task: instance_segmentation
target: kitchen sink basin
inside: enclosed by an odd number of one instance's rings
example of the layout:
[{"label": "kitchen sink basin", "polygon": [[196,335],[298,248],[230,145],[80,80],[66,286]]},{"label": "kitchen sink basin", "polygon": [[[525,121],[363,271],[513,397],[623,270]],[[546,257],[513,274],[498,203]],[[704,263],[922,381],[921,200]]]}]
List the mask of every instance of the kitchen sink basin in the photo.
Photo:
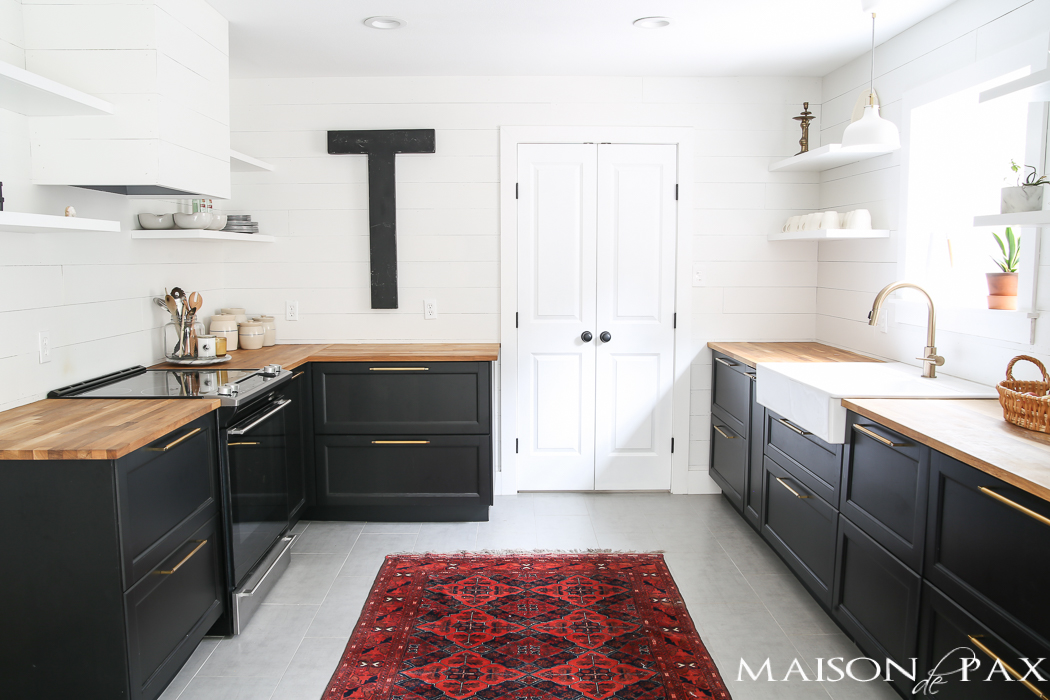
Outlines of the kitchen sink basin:
[{"label": "kitchen sink basin", "polygon": [[846,410],[841,404],[842,398],[906,398],[951,399],[998,398],[995,388],[940,374],[935,378],[922,378],[920,368],[900,363],[818,363],[757,363],[757,401],[828,443],[839,444],[846,442]]}]

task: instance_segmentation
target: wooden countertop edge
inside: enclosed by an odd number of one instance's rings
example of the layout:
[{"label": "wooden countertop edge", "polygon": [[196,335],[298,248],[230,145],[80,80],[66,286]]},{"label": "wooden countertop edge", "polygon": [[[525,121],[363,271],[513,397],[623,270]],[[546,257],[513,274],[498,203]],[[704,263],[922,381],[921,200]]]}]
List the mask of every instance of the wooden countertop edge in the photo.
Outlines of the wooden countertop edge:
[{"label": "wooden countertop edge", "polygon": [[925,445],[946,454],[979,470],[1050,502],[1050,488],[1034,482],[961,450],[954,446],[943,442],[888,417],[878,412],[856,404],[848,399],[842,399],[842,405],[849,410],[880,423]]},{"label": "wooden countertop edge", "polygon": [[[709,349],[719,352],[754,369],[759,361],[768,362],[772,360],[758,360],[736,351],[733,346],[742,344],[775,346],[780,345],[789,345],[810,344],[823,346],[836,353],[843,353],[856,357],[855,361],[877,363],[883,360],[866,356],[856,352],[839,348],[814,341],[711,341],[706,344]],[[829,359],[823,361],[838,362],[842,360]]]},{"label": "wooden countertop edge", "polygon": [[[269,364],[277,359],[284,369],[293,370],[305,364],[315,362],[491,362],[499,359],[500,343],[388,343],[397,350],[379,350],[374,347],[381,344],[365,343],[359,344],[347,343],[305,344],[280,344],[257,350],[232,350],[233,360],[226,363],[197,367],[219,371],[226,369],[241,369]],[[168,363],[158,363],[149,369],[183,369],[187,367]],[[462,354],[454,349],[442,350],[433,350],[438,345],[448,348],[465,347],[478,350]],[[302,356],[291,358],[272,356],[278,354],[294,353],[301,349]],[[370,348],[366,352],[359,348]],[[257,356],[259,361],[251,361]]]}]

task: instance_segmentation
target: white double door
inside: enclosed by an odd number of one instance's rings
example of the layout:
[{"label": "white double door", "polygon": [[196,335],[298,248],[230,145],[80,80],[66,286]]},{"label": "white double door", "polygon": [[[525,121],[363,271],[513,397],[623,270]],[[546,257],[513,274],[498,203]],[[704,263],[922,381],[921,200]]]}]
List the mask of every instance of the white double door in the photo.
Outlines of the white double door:
[{"label": "white double door", "polygon": [[675,145],[579,144],[524,144],[518,146],[518,432],[517,485],[520,490],[669,490],[671,481],[677,154]]}]

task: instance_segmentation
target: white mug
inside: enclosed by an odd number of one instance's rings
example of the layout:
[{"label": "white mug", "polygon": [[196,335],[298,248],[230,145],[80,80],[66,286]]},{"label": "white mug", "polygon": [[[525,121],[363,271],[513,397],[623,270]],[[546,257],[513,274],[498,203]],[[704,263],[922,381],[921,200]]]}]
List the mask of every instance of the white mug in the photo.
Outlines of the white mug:
[{"label": "white mug", "polygon": [[824,211],[821,216],[821,220],[819,228],[824,229],[840,229],[840,217],[838,212],[834,211]]},{"label": "white mug", "polygon": [[817,230],[820,226],[821,213],[811,213],[806,215],[805,214],[803,230]]},{"label": "white mug", "polygon": [[854,212],[850,211],[845,213],[840,216],[840,227],[843,229],[852,229],[852,220]]},{"label": "white mug", "polygon": [[785,232],[790,232],[797,231],[800,217],[798,216],[790,216],[787,220],[782,230]]},{"label": "white mug", "polygon": [[859,209],[852,212],[852,216],[850,220],[850,228],[861,230],[870,230],[872,226],[870,211],[865,209]]}]

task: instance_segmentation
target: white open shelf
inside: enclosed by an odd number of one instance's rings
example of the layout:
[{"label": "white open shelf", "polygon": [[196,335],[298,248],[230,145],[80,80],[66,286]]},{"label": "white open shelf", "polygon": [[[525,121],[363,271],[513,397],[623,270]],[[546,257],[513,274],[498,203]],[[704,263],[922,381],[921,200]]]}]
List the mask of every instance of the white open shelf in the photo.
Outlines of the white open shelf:
[{"label": "white open shelf", "polygon": [[230,163],[231,171],[240,172],[273,171],[274,166],[263,161],[231,149],[230,152]]},{"label": "white open shelf", "polygon": [[0,211],[0,231],[13,232],[26,232],[30,233],[56,231],[105,232],[121,232],[120,221],[105,220],[5,211]]},{"label": "white open shelf", "polygon": [[767,235],[769,241],[796,241],[846,240],[888,238],[889,230],[857,229],[817,229],[788,232],[780,232]]},{"label": "white open shelf", "polygon": [[979,102],[984,102],[1020,91],[1028,91],[1028,101],[1033,102],[1050,101],[1050,68],[1034,72],[1027,76],[981,92],[979,96]]},{"label": "white open shelf", "polygon": [[841,144],[829,144],[798,155],[772,163],[769,167],[769,172],[788,171],[822,171],[887,154],[894,150],[881,145],[866,145],[843,148]]},{"label": "white open shelf", "polygon": [[18,67],[6,62],[0,61],[0,107],[20,114],[32,116],[56,116],[113,114],[114,109],[111,103]]},{"label": "white open shelf", "polygon": [[974,227],[1001,226],[1050,226],[1050,209],[1041,211],[1019,212],[1013,213],[992,215],[974,216]]},{"label": "white open shelf", "polygon": [[132,239],[145,239],[210,240],[233,241],[263,243],[272,243],[276,239],[272,236],[259,234],[248,234],[215,230],[193,229],[168,229],[164,230],[133,230]]}]

